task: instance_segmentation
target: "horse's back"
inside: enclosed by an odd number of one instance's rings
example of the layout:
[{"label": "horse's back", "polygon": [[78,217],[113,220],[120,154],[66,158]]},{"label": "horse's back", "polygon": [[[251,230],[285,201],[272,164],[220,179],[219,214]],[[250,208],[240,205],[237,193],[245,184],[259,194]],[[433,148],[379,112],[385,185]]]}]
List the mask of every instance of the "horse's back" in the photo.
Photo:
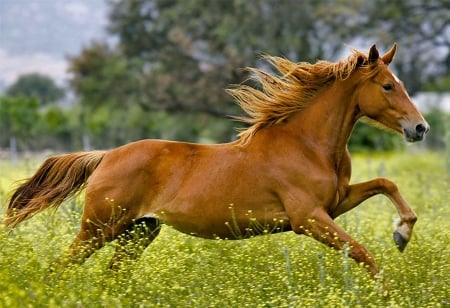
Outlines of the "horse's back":
[{"label": "horse's back", "polygon": [[111,150],[107,152],[96,170],[92,175],[87,187],[87,194],[100,193],[106,197],[117,200],[118,195],[127,195],[128,199],[137,198],[142,198],[142,194],[146,194],[148,190],[153,191],[153,195],[162,186],[166,185],[172,178],[180,178],[190,159],[199,148],[204,146],[195,144],[161,140],[146,139],[141,141],[133,142]]}]

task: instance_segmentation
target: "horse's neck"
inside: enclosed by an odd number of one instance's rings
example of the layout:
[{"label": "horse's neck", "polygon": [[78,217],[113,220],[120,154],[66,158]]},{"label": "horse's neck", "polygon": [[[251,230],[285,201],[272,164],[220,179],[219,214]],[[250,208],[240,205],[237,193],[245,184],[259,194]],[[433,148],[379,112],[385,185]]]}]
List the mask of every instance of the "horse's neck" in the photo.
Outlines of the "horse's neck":
[{"label": "horse's neck", "polygon": [[358,118],[357,112],[356,101],[354,98],[354,88],[347,88],[341,83],[330,87],[318,95],[310,105],[296,115],[287,123],[286,127],[293,135],[297,134],[302,143],[307,138],[308,145],[317,146],[317,151],[327,155],[337,155],[336,159],[340,159],[339,156],[346,151],[346,146],[354,126]]}]

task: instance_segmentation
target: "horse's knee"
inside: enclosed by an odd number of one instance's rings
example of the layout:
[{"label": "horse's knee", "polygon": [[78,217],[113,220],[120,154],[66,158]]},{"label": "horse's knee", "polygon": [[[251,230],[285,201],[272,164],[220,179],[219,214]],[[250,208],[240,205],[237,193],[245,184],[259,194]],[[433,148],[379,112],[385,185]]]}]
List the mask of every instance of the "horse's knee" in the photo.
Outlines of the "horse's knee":
[{"label": "horse's knee", "polygon": [[381,191],[385,194],[390,194],[394,193],[398,191],[398,188],[396,184],[390,180],[386,178],[378,178],[378,185],[381,189]]}]

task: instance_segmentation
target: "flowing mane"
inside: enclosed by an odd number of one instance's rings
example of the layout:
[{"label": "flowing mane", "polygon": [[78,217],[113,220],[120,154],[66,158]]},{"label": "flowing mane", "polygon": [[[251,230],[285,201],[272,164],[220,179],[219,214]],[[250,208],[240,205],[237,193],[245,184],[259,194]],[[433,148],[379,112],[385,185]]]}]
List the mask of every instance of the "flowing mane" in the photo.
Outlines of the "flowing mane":
[{"label": "flowing mane", "polygon": [[307,106],[318,91],[335,80],[345,80],[358,66],[367,63],[368,58],[365,54],[354,49],[352,54],[346,59],[336,63],[321,60],[313,64],[305,62],[295,63],[284,58],[269,56],[264,57],[281,75],[273,75],[256,68],[247,68],[254,76],[250,78],[254,80],[260,85],[260,90],[244,84],[227,90],[235,99],[238,105],[246,112],[247,116],[235,118],[251,125],[239,132],[240,144],[246,144],[259,129],[282,122],[289,118],[293,113],[297,112]]}]

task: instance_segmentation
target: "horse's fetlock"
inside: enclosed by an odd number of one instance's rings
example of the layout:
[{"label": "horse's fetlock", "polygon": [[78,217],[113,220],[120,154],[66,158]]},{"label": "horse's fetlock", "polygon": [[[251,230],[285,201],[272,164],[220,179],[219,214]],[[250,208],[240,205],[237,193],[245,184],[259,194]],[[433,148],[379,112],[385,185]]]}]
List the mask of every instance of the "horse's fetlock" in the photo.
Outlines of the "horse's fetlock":
[{"label": "horse's fetlock", "polygon": [[416,215],[412,215],[414,216],[409,217],[406,219],[404,220],[408,223],[412,225],[414,225],[417,221],[418,217]]}]

